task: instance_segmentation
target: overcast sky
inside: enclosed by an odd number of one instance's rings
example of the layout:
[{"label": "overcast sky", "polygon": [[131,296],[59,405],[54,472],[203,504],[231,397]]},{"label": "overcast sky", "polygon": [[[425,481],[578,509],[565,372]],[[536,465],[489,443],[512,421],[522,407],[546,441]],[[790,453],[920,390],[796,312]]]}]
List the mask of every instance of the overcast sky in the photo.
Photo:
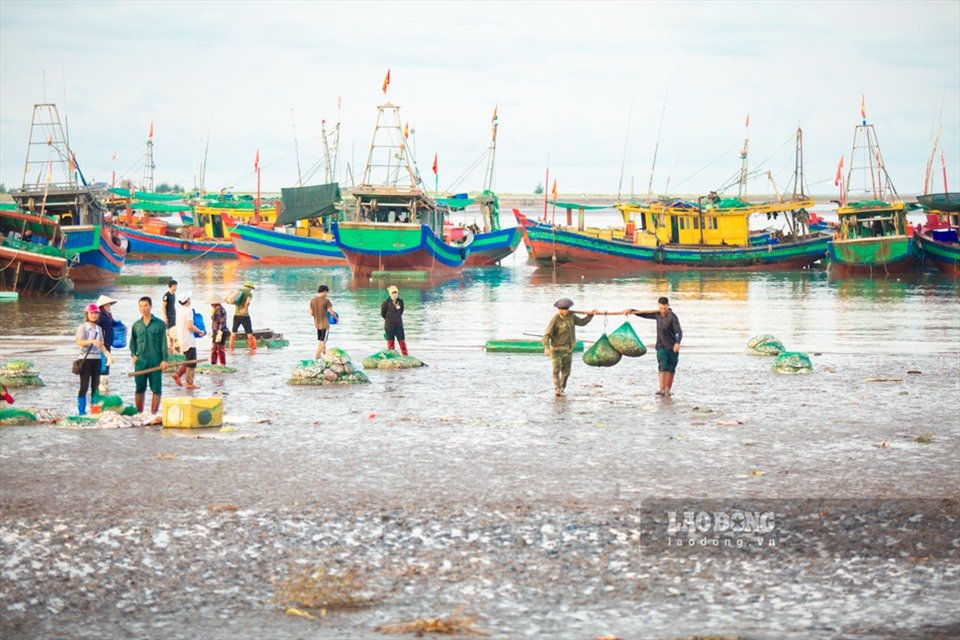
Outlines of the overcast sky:
[{"label": "overcast sky", "polygon": [[[319,123],[337,121],[337,100],[342,99],[342,159],[363,167],[379,103],[388,98],[414,127],[419,169],[432,188],[432,156],[439,154],[440,189],[478,190],[483,180],[483,161],[458,184],[456,178],[481,157],[495,104],[500,118],[494,188],[503,192],[532,192],[548,165],[561,193],[616,193],[626,146],[625,192],[646,193],[665,95],[668,91],[653,191],[662,192],[669,175],[671,192],[700,193],[721,186],[739,168],[745,116],[750,113],[751,165],[773,155],[770,165],[782,187],[792,171],[792,143],[786,144],[799,124],[804,130],[807,178],[814,193],[832,193],[837,159],[849,154],[863,91],[869,121],[875,125],[891,177],[900,193],[918,193],[931,147],[931,132],[943,101],[943,146],[952,191],[960,190],[960,2],[552,3],[501,3],[29,2],[0,1],[0,180],[8,187],[21,185],[32,104],[54,100],[68,117],[71,143],[87,178],[109,182],[115,162],[119,175],[139,165],[151,120],[155,128],[156,181],[193,186],[208,137],[207,189],[255,190],[253,159],[259,147],[264,191],[297,183],[293,125],[295,121],[303,171],[320,160]],[[388,67],[392,75],[387,97],[380,90]],[[750,191],[768,192],[766,179],[756,180]],[[935,190],[943,190],[938,158]]]}]

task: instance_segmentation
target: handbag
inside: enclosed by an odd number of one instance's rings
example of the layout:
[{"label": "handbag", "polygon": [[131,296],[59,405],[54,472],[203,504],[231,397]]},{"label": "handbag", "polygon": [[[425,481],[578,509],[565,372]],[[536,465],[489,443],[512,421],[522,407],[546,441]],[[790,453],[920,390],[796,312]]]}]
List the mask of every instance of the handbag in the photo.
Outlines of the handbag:
[{"label": "handbag", "polygon": [[85,351],[84,357],[73,361],[72,368],[72,373],[75,375],[79,375],[81,372],[82,365],[87,356],[92,348],[93,345],[89,345],[86,352]]}]

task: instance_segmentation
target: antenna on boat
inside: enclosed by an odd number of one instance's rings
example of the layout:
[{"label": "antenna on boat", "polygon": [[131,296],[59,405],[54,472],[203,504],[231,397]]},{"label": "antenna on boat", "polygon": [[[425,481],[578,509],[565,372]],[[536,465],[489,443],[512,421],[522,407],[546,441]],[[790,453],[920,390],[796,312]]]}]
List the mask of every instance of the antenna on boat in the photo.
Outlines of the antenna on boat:
[{"label": "antenna on boat", "polygon": [[939,144],[943,126],[942,121],[942,115],[943,107],[946,91],[945,91],[939,107],[939,112],[931,131],[932,146],[930,156],[926,164],[924,178],[924,184],[923,195],[929,194],[929,190],[932,185],[932,177],[934,168],[936,152]]},{"label": "antenna on boat", "polygon": [[341,106],[341,98],[338,96],[337,107],[337,122],[335,128],[335,135],[333,159],[333,166],[331,171],[332,181],[336,181],[338,168],[340,143],[340,137],[342,117]]},{"label": "antenna on boat", "polygon": [[483,192],[480,198],[480,203],[481,213],[484,224],[484,232],[499,229],[499,224],[498,215],[494,216],[494,201],[495,196],[492,195],[498,124],[498,105],[495,105],[491,122],[492,127],[490,148],[489,146],[488,158],[483,185]]},{"label": "antenna on boat", "polygon": [[209,145],[209,132],[208,134],[205,143],[203,158],[200,169],[199,194],[202,197],[205,193],[205,178]]},{"label": "antenna on boat", "polygon": [[672,158],[669,172],[666,181],[664,190],[664,194],[669,194],[669,187],[675,165],[676,157],[676,153],[674,153]]},{"label": "antenna on boat", "polygon": [[295,114],[293,107],[291,107],[291,118],[296,159],[298,175],[298,187],[302,187],[303,183],[300,159],[298,141],[296,133]]},{"label": "antenna on boat", "polygon": [[[624,145],[620,175],[618,184],[617,199],[618,203],[621,199],[622,187],[625,169],[626,158],[633,110],[634,99],[632,98],[631,100]],[[546,190],[550,185],[545,185]],[[545,217],[546,215],[546,207],[545,209]]]},{"label": "antenna on boat", "polygon": [[321,136],[324,152],[324,183],[330,183],[332,180],[332,168],[331,157],[328,139],[325,127],[325,120],[321,120]]},{"label": "antenna on boat", "polygon": [[748,112],[745,122],[745,138],[743,147],[741,153],[742,166],[741,166],[738,195],[742,198],[746,195],[748,175],[748,161],[749,139],[749,126],[750,116]]},{"label": "antenna on boat", "polygon": [[651,199],[652,195],[652,186],[660,141],[662,132],[662,127],[665,115],[665,111],[669,92],[669,86],[668,86],[665,94],[658,131],[658,135],[655,147],[648,186],[647,199]]}]

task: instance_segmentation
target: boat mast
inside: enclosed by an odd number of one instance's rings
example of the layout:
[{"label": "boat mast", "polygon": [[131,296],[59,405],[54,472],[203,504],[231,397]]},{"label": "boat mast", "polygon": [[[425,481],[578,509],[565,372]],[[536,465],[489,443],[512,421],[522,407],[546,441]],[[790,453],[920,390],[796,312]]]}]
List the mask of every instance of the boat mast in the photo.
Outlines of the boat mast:
[{"label": "boat mast", "polygon": [[745,122],[745,138],[743,147],[741,151],[741,156],[742,164],[740,173],[739,188],[738,194],[742,198],[746,195],[748,174],[748,160],[749,138],[749,123],[750,117],[748,113]]},{"label": "boat mast", "polygon": [[153,122],[151,121],[148,134],[148,139],[146,145],[146,151],[143,178],[142,177],[141,187],[144,191],[151,192],[154,190],[154,176],[155,166],[153,154]]},{"label": "boat mast", "polygon": [[[483,232],[497,230],[499,227],[498,221],[493,221],[492,208],[493,204],[492,197],[492,193],[497,136],[498,121],[497,106],[495,106],[492,118],[492,125],[491,142],[488,153],[488,158],[483,185],[483,192],[480,199],[481,214],[483,219],[484,227]],[[487,193],[491,194],[488,199]]]},{"label": "boat mast", "polygon": [[203,159],[200,169],[199,194],[202,197],[205,193],[205,177],[207,162],[209,143],[209,134],[205,142],[205,144]]},{"label": "boat mast", "polygon": [[298,187],[302,187],[303,183],[300,159],[298,141],[296,133],[296,128],[294,110],[291,106],[291,117],[293,133],[293,136],[298,175]]},{"label": "boat mast", "polygon": [[342,117],[341,108],[341,100],[338,96],[337,117],[337,122],[334,129],[335,135],[333,158],[333,167],[331,173],[333,180],[331,181],[337,181],[340,143],[340,137]]},{"label": "boat mast", "polygon": [[324,152],[324,183],[328,183],[332,182],[331,176],[332,168],[330,149],[327,135],[325,127],[325,120],[321,120],[321,136]]},{"label": "boat mast", "polygon": [[[420,179],[407,153],[399,113],[399,106],[388,103],[378,106],[378,115],[361,184],[367,186],[375,185],[375,174],[382,172],[384,176],[382,186],[397,186],[399,182],[399,168],[405,168],[409,179],[409,189],[417,190],[420,184]],[[394,160],[398,160],[400,165],[395,165]],[[396,168],[396,177],[393,177]]]},{"label": "boat mast", "polygon": [[[884,201],[888,199],[897,200],[898,195],[883,161],[879,143],[875,132],[874,125],[867,123],[864,103],[862,100],[861,111],[862,122],[855,129],[850,165],[848,171],[842,202],[848,203],[852,187],[854,172],[859,172],[863,178],[861,182],[863,185],[862,196]],[[865,176],[869,172],[869,181]]]},{"label": "boat mast", "polygon": [[[658,135],[656,143],[648,186],[647,198],[648,202],[652,197],[652,186],[659,147],[662,131],[662,127],[665,115],[665,111],[669,92],[669,88],[668,86],[664,99],[658,131]],[[633,190],[631,187],[631,193]]]},{"label": "boat mast", "polygon": [[[75,178],[70,168],[70,151],[56,105],[52,103],[34,104],[26,157],[22,187],[26,190],[32,187],[38,189],[44,185],[46,172],[44,170],[56,164],[65,178],[65,182],[53,182],[53,184],[70,188],[75,187]],[[32,170],[36,170],[36,180],[30,180]],[[41,153],[44,148],[48,149],[46,153]]]}]

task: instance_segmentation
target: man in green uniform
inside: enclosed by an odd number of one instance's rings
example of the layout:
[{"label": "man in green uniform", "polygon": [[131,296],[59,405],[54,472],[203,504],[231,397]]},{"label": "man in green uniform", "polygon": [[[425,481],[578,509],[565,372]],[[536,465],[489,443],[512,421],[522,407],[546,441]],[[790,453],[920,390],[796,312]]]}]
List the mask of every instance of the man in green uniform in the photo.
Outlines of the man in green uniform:
[{"label": "man in green uniform", "polygon": [[[156,367],[165,367],[168,357],[166,326],[163,321],[152,315],[152,300],[148,297],[142,297],[137,304],[142,317],[132,325],[129,345],[135,372]],[[152,393],[151,404],[151,411],[154,415],[159,411],[162,393],[162,369],[135,377],[135,406],[138,412],[143,412],[146,389],[148,382]]]},{"label": "man in green uniform", "polygon": [[564,298],[557,301],[554,305],[558,311],[552,318],[543,334],[542,341],[545,355],[551,357],[555,390],[555,396],[559,397],[564,394],[565,386],[571,370],[573,353],[576,342],[575,326],[586,326],[596,313],[596,309],[583,317],[578,317],[570,313],[573,303],[571,299]]}]

